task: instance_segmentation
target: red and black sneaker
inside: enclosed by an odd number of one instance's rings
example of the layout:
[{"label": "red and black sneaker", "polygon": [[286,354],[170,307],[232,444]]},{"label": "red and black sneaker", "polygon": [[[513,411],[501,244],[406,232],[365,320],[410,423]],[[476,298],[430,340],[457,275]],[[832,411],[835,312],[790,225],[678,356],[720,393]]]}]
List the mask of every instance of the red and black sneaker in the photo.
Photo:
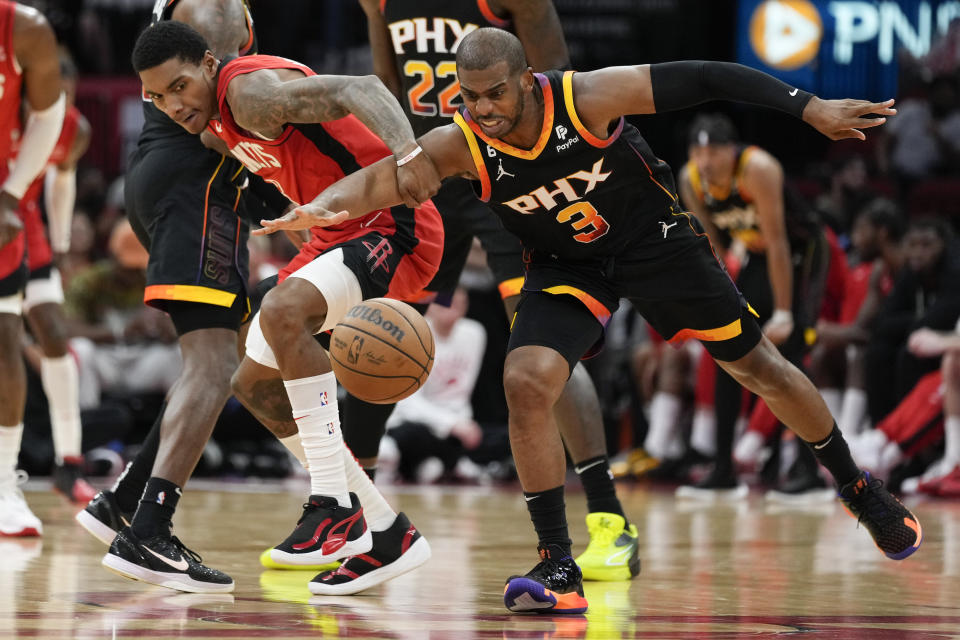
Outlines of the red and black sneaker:
[{"label": "red and black sneaker", "polygon": [[424,564],[431,556],[431,550],[427,541],[411,523],[405,514],[400,512],[390,527],[383,531],[372,531],[372,547],[369,552],[348,557],[337,569],[323,572],[314,577],[308,585],[311,593],[318,595],[347,595],[357,593],[393,578]]},{"label": "red and black sneaker", "polygon": [[83,457],[74,458],[65,458],[63,463],[55,465],[52,473],[54,489],[73,503],[78,504],[85,504],[93,500],[98,491],[92,487],[84,476],[82,469]]},{"label": "red and black sneaker", "polygon": [[297,565],[310,565],[321,564],[370,551],[372,539],[363,516],[363,511],[356,494],[350,493],[351,507],[342,507],[334,497],[311,495],[303,507],[304,511],[294,530],[283,542],[272,549],[270,555],[274,562]]},{"label": "red and black sneaker", "polygon": [[555,545],[538,546],[541,562],[524,576],[512,576],[507,580],[504,591],[504,603],[509,610],[516,612],[524,612],[578,614],[586,612],[588,605],[583,592],[581,571],[570,554]]},{"label": "red and black sneaker", "polygon": [[901,560],[913,554],[919,547],[922,541],[922,530],[918,519],[898,500],[884,488],[881,480],[873,478],[869,472],[864,471],[855,479],[840,489],[839,498],[848,511],[862,523],[872,536],[876,545],[889,559]]}]

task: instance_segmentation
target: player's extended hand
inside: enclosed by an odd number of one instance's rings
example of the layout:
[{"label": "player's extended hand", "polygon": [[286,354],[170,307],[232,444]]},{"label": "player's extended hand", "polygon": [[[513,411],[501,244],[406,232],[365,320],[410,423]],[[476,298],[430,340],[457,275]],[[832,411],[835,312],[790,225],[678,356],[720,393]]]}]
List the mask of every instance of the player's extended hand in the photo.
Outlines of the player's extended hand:
[{"label": "player's extended hand", "polygon": [[397,168],[397,177],[399,192],[403,199],[406,206],[413,208],[417,207],[430,198],[438,191],[441,185],[439,175],[433,162],[425,153],[421,152],[418,156]]},{"label": "player's extended hand", "polygon": [[831,139],[836,140],[852,138],[864,140],[866,135],[859,129],[874,127],[884,124],[887,116],[895,115],[897,110],[892,107],[895,101],[891,99],[881,103],[875,103],[854,99],[824,100],[814,96],[805,107],[802,115],[803,120]]},{"label": "player's extended hand", "polygon": [[14,240],[23,229],[23,224],[16,212],[18,201],[5,192],[0,195],[0,248]]},{"label": "player's extended hand", "polygon": [[263,228],[252,231],[252,235],[268,235],[280,231],[294,231],[308,229],[318,226],[323,227],[335,225],[346,221],[349,217],[349,213],[345,210],[337,212],[330,211],[314,201],[292,209],[282,216],[272,220],[260,220]]}]

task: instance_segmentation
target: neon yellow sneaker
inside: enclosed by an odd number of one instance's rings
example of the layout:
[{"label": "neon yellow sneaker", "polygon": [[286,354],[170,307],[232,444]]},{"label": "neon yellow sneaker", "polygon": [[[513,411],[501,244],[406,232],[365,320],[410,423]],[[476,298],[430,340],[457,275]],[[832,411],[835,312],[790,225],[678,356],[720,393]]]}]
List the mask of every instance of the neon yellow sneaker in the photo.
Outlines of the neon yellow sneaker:
[{"label": "neon yellow sneaker", "polygon": [[584,580],[603,581],[614,581],[629,580],[640,573],[640,562],[638,556],[638,532],[635,525],[626,526],[626,520],[618,514],[601,512],[587,514],[586,520],[590,541],[586,549],[576,560],[581,569]]},{"label": "neon yellow sneaker", "polygon": [[282,563],[273,560],[270,553],[273,548],[269,548],[260,554],[260,562],[262,566],[268,569],[291,570],[299,570],[317,572],[322,572],[337,569],[340,565],[339,561],[324,564],[304,565],[298,565]]}]

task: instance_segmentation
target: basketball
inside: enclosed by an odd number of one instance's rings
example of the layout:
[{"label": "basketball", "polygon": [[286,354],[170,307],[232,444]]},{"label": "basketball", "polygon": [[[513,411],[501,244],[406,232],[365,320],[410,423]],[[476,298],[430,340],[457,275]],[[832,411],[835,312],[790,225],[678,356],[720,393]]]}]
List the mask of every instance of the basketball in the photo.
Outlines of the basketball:
[{"label": "basketball", "polygon": [[333,371],[338,381],[354,396],[364,401],[377,404],[391,404],[409,396],[422,386],[429,374],[434,360],[434,342],[432,333],[424,318],[412,307],[402,302],[384,298],[375,298],[364,301],[350,309],[339,323],[333,328],[329,352]]}]

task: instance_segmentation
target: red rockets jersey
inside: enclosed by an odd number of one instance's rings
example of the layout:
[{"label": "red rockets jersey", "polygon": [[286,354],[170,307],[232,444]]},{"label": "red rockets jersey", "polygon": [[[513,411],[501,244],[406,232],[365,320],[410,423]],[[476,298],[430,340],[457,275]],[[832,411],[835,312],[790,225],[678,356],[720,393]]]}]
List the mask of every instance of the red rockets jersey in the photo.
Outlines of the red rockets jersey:
[{"label": "red rockets jersey", "polygon": [[[6,162],[12,157],[14,141],[19,138],[21,122],[20,118],[21,102],[22,72],[16,61],[14,42],[15,3],[4,0],[0,0],[0,155]],[[5,162],[2,170],[4,175],[8,170]]]},{"label": "red rockets jersey", "polygon": [[[233,118],[227,99],[227,86],[237,76],[263,69],[295,69],[310,77],[316,74],[307,67],[285,58],[257,55],[232,59],[222,64],[219,72],[217,94],[221,120],[211,120],[207,129],[226,142],[232,153],[248,169],[273,184],[293,203],[302,204],[310,202],[326,188],[346,175],[388,156],[391,152],[384,142],[352,115],[329,122],[306,124],[287,124],[277,139],[267,140],[239,127]],[[396,207],[377,211],[335,226],[313,228],[313,236],[322,244],[334,244],[378,229],[390,233],[396,227],[395,214],[405,209]]]}]

